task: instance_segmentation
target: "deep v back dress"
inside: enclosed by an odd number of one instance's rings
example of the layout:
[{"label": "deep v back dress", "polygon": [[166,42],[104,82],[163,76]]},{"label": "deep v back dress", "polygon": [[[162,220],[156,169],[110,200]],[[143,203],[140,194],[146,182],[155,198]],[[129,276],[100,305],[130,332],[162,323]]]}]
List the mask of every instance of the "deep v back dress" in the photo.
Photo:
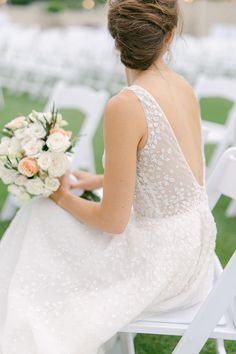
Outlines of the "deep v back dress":
[{"label": "deep v back dress", "polygon": [[124,233],[115,236],[81,223],[49,199],[39,198],[28,203],[17,214],[0,243],[0,354],[97,354],[100,347],[121,328],[145,312],[170,310],[192,305],[204,299],[212,286],[216,228],[215,221],[209,208],[205,185],[201,186],[194,176],[186,160],[169,122],[154,97],[141,86],[134,85],[124,88],[132,91],[139,99],[146,116],[148,127],[148,140],[145,146],[137,155],[136,185],[130,219]]}]

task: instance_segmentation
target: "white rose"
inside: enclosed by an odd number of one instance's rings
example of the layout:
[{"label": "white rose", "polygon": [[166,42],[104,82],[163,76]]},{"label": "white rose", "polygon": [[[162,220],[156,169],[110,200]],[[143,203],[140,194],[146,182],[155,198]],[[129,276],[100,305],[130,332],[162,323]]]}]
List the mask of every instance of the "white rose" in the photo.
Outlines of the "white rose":
[{"label": "white rose", "polygon": [[14,184],[13,184],[9,186],[8,189],[9,193],[11,193],[15,196],[19,196],[21,193],[25,191],[25,189],[21,187],[17,186]]},{"label": "white rose", "polygon": [[31,199],[31,196],[26,192],[22,192],[20,195],[15,198],[16,200],[17,205],[21,206]]},{"label": "white rose", "polygon": [[56,124],[59,128],[68,125],[68,122],[62,119],[64,118],[62,116],[59,112],[57,115]]},{"label": "white rose", "polygon": [[39,172],[39,176],[42,181],[46,181],[45,180],[48,176],[48,172],[41,170]]},{"label": "white rose", "polygon": [[48,170],[51,164],[52,158],[52,153],[48,152],[43,152],[39,157],[37,162],[39,167],[43,170],[46,171]]},{"label": "white rose", "polygon": [[5,128],[13,130],[21,128],[27,125],[26,117],[22,116],[18,117],[17,117],[11,121],[7,124],[6,123]]},{"label": "white rose", "polygon": [[52,161],[48,171],[50,176],[55,177],[59,177],[63,176],[66,172],[68,168],[69,165],[68,160],[65,154],[63,153],[52,153]]},{"label": "white rose", "polygon": [[61,120],[61,122],[59,124],[60,127],[64,127],[68,125],[68,122],[64,120]]},{"label": "white rose", "polygon": [[20,143],[21,141],[21,145],[22,147],[28,143],[31,139],[31,137],[29,136],[24,137],[23,139],[21,139]]},{"label": "white rose", "polygon": [[8,151],[10,143],[10,141],[11,139],[7,137],[3,137],[1,140],[0,147],[0,155],[8,155]]},{"label": "white rose", "polygon": [[54,191],[48,190],[50,189],[45,188],[43,193],[42,196],[47,198],[54,193],[52,192]]},{"label": "white rose", "polygon": [[37,139],[41,139],[45,137],[46,136],[46,132],[42,124],[37,122],[32,124],[31,124],[29,128],[29,132],[30,136],[35,137]]},{"label": "white rose", "polygon": [[60,186],[60,183],[58,179],[56,178],[51,177],[47,177],[45,180],[45,185],[48,190],[53,192],[57,191]]},{"label": "white rose", "polygon": [[42,195],[44,191],[44,184],[41,180],[40,178],[33,178],[35,179],[30,179],[26,181],[25,186],[26,189],[29,194],[34,195]]},{"label": "white rose", "polygon": [[34,123],[37,122],[37,112],[33,110],[28,116],[29,120]]},{"label": "white rose", "polygon": [[30,134],[29,128],[20,128],[22,129],[17,129],[15,132],[15,137],[20,140],[25,139],[29,140]]},{"label": "white rose", "polygon": [[26,144],[22,145],[22,147],[27,157],[28,156],[34,156],[41,152],[43,147],[44,143],[42,140],[30,139]]},{"label": "white rose", "polygon": [[19,154],[22,150],[21,144],[19,140],[14,137],[12,138],[11,139],[9,143],[8,154],[14,156]]},{"label": "white rose", "polygon": [[26,176],[22,175],[19,175],[15,180],[15,184],[18,186],[24,186],[27,181],[28,180]]},{"label": "white rose", "polygon": [[42,121],[40,122],[45,123],[45,120],[42,113],[40,112],[38,112],[34,110],[28,115],[30,116],[28,116],[31,122],[35,123],[39,121]]},{"label": "white rose", "polygon": [[0,165],[0,178],[2,179],[3,183],[8,184],[13,184],[18,176],[20,174],[15,170],[11,170],[6,168],[2,165]]},{"label": "white rose", "polygon": [[64,152],[70,147],[71,143],[69,137],[63,134],[58,132],[59,133],[54,133],[49,136],[46,143],[50,150],[54,152]]},{"label": "white rose", "polygon": [[35,123],[40,121],[41,123],[45,124],[46,122],[51,123],[52,118],[52,114],[50,113],[38,112],[34,110],[33,110],[29,116],[29,120],[30,118],[31,122],[33,122]]},{"label": "white rose", "polygon": [[18,169],[19,160],[22,158],[22,154],[18,153],[20,154],[17,154],[14,156],[9,155],[8,158],[10,161],[12,166]]}]

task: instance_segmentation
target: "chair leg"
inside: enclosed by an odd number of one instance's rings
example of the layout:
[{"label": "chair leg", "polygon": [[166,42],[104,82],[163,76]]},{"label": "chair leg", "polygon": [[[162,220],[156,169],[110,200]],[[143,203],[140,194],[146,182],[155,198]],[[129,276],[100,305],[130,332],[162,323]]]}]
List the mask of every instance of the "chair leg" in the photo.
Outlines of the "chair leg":
[{"label": "chair leg", "polygon": [[225,351],[224,340],[222,339],[216,339],[216,353],[219,354],[227,354],[226,349]]},{"label": "chair leg", "polygon": [[235,217],[236,215],[236,201],[232,200],[229,205],[227,209],[226,210],[226,216],[230,218],[231,217]]},{"label": "chair leg", "polygon": [[135,354],[134,339],[134,335],[131,333],[120,333],[120,337],[122,345],[123,353],[126,354]]},{"label": "chair leg", "polygon": [[0,89],[0,107],[4,107],[5,104],[3,92],[1,87]]},{"label": "chair leg", "polygon": [[17,207],[14,201],[14,199],[12,195],[10,194],[8,194],[8,196],[5,202],[1,212],[0,215],[0,221],[10,221],[13,217],[15,214],[17,210]]},{"label": "chair leg", "polygon": [[217,146],[210,161],[208,166],[207,167],[206,173],[207,177],[209,177],[214,169],[216,165],[216,164],[221,156],[228,147],[229,147],[230,143],[226,138],[224,141]]}]

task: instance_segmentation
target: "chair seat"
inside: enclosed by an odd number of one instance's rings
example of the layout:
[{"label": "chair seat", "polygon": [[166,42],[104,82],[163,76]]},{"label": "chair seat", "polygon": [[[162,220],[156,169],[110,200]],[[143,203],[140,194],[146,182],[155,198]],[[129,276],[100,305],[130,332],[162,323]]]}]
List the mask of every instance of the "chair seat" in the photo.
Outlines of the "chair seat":
[{"label": "chair seat", "polygon": [[202,126],[205,136],[205,143],[208,144],[217,144],[222,141],[225,137],[227,133],[227,127],[224,125],[208,121],[203,120],[202,122]]},{"label": "chair seat", "polygon": [[[182,336],[189,325],[192,321],[199,309],[202,304],[198,304],[183,310],[164,312],[160,314],[149,315],[132,322],[128,325],[121,329],[120,332],[137,333],[157,334],[162,335],[173,335]],[[212,333],[211,338],[222,338],[229,340],[236,340],[236,330],[233,325],[227,314],[221,318],[218,324]]]}]

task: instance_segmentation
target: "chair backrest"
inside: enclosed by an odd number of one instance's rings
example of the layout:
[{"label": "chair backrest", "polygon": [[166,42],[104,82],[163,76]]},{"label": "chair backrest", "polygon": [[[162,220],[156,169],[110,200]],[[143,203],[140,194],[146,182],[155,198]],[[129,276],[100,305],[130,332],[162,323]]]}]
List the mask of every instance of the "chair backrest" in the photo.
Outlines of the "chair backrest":
[{"label": "chair backrest", "polygon": [[201,307],[195,318],[189,326],[184,335],[173,352],[173,354],[198,354],[209,337],[222,316],[235,298],[236,294],[236,278],[235,274],[236,270],[236,251],[234,253],[217,282],[213,289]]},{"label": "chair backrest", "polygon": [[[235,310],[236,284],[236,250],[210,293],[197,314],[173,352],[173,354],[198,354],[209,337],[222,316],[230,307],[232,315]],[[236,200],[236,147],[227,149],[220,159],[214,171],[208,180],[207,185],[210,206],[213,209],[222,194]],[[235,325],[236,326],[235,318],[232,319]]]},{"label": "chair backrest", "polygon": [[236,35],[236,27],[234,24],[218,23],[214,25],[213,25],[210,30],[210,36],[219,39],[225,39],[227,40],[233,38],[231,39],[235,39]]},{"label": "chair backrest", "polygon": [[72,163],[74,168],[81,167],[85,168],[94,173],[95,171],[94,163],[91,163],[91,159],[92,143],[93,138],[100,122],[105,105],[109,97],[108,91],[97,91],[89,87],[78,85],[70,85],[63,82],[58,82],[55,86],[51,96],[45,108],[46,112],[52,110],[54,103],[57,109],[77,109],[85,114],[85,120],[79,133],[81,137],[74,148],[74,155]]},{"label": "chair backrest", "polygon": [[104,107],[109,95],[105,90],[97,91],[89,87],[78,85],[69,85],[63,82],[58,82],[55,86],[51,96],[45,107],[45,111],[51,111],[55,103],[56,109],[77,109],[86,114],[86,118],[85,123],[82,128],[82,132],[80,133],[94,134],[97,126],[97,124],[101,117]]},{"label": "chair backrest", "polygon": [[229,136],[232,136],[232,141],[236,140],[236,84],[236,80],[231,79],[224,77],[212,78],[208,78],[204,76],[200,76],[196,84],[195,89],[195,94],[199,100],[204,97],[213,98],[221,98],[226,99],[232,102],[233,104],[228,114],[226,121],[227,131]]},{"label": "chair backrest", "polygon": [[223,98],[229,100],[233,102],[236,102],[236,80],[224,77],[208,78],[204,76],[200,76],[196,84],[194,89],[196,96],[200,99],[204,97],[218,97]]},{"label": "chair backrest", "polygon": [[218,201],[221,195],[224,195],[236,200],[236,182],[235,184],[236,178],[236,146],[231,148],[227,149],[220,159],[211,175],[209,177],[207,183],[207,190],[209,198],[209,204],[212,210]]}]

